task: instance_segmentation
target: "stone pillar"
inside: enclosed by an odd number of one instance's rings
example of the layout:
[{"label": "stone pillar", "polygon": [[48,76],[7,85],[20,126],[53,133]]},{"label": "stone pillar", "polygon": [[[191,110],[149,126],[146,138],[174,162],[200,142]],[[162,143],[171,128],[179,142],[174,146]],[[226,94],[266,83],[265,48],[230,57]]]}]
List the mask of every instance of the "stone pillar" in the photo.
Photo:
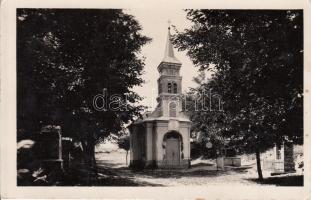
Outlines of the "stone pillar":
[{"label": "stone pillar", "polygon": [[138,143],[137,142],[137,133],[138,129],[136,125],[131,127],[130,140],[130,163],[133,164],[135,164],[132,162],[136,162],[135,161],[140,159],[137,154]]},{"label": "stone pillar", "polygon": [[224,163],[224,158],[222,155],[221,157],[217,157],[216,160],[216,164],[217,170],[224,170],[225,169],[224,166],[225,166]]},{"label": "stone pillar", "polygon": [[293,144],[291,143],[285,142],[284,145],[284,171],[287,172],[293,172],[297,171],[295,169],[294,157]]},{"label": "stone pillar", "polygon": [[280,173],[284,172],[284,152],[283,145],[280,145],[276,144],[274,148],[275,155],[274,168],[275,173]]},{"label": "stone pillar", "polygon": [[131,166],[133,159],[134,161],[134,150],[133,152],[134,145],[133,147],[134,143],[133,145],[134,135],[134,127],[132,126],[130,126],[130,164]]},{"label": "stone pillar", "polygon": [[156,145],[155,149],[156,153],[156,159],[155,157],[156,162],[159,167],[162,165],[163,160],[163,156],[165,149],[163,149],[163,138],[164,134],[168,131],[167,129],[168,125],[167,122],[157,122],[156,133]]},{"label": "stone pillar", "polygon": [[186,138],[185,139],[185,143],[184,147],[185,145],[185,151],[184,149],[185,153],[185,159],[190,159],[188,160],[192,159],[190,157],[191,153],[190,150],[191,152],[190,141],[190,125],[187,129],[186,127],[187,132],[186,136],[188,137]]},{"label": "stone pillar", "polygon": [[43,163],[44,167],[49,169],[54,170],[60,169],[63,170],[62,148],[62,141],[61,130],[60,126],[54,126],[50,125],[42,128],[40,134],[38,142],[40,146],[40,157]]},{"label": "stone pillar", "polygon": [[274,175],[282,173],[286,173],[295,172],[295,167],[293,151],[293,144],[289,142],[286,142],[280,145],[275,145],[274,149],[275,151],[275,157],[274,168],[274,172],[271,173],[271,175]]},{"label": "stone pillar", "polygon": [[73,142],[72,138],[68,137],[62,137],[62,141],[61,146],[62,151],[63,167],[65,171],[69,169],[71,165],[71,158],[70,154],[72,145],[72,140]]},{"label": "stone pillar", "polygon": [[146,125],[146,138],[145,142],[146,150],[146,166],[148,166],[152,165],[153,161],[153,124],[147,122]]},{"label": "stone pillar", "polygon": [[152,147],[153,145],[152,151],[152,155],[154,164],[156,165],[157,153],[157,138],[156,125],[154,124],[152,131],[152,144],[153,142]]}]

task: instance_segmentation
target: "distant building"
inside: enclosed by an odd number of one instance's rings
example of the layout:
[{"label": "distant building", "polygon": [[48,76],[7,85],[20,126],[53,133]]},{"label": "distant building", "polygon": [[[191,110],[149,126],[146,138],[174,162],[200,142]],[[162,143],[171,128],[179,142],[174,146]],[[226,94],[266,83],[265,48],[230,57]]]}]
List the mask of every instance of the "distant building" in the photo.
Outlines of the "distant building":
[{"label": "distant building", "polygon": [[275,145],[274,150],[275,154],[274,159],[274,161],[271,166],[272,166],[274,171],[270,174],[272,175],[276,175],[284,173],[291,173],[296,171],[295,168],[294,153],[294,149],[293,142],[289,142],[287,141],[285,142],[279,143]]},{"label": "distant building", "polygon": [[158,88],[157,107],[153,112],[147,113],[140,119],[131,124],[129,128],[131,133],[130,141],[131,153],[131,167],[148,167],[171,168],[188,168],[190,165],[190,128],[191,122],[188,117],[182,111],[181,93],[182,91],[182,78],[180,74],[181,63],[174,55],[173,47],[171,41],[170,28],[168,28],[167,42],[164,57],[162,61],[157,68],[161,77],[158,78]]}]

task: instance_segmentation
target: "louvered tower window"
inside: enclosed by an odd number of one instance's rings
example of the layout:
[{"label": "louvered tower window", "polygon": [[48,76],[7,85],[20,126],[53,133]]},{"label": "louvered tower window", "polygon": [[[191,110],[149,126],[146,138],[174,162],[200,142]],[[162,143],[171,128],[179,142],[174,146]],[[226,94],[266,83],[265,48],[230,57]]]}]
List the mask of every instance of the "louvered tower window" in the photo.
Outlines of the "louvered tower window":
[{"label": "louvered tower window", "polygon": [[171,93],[172,91],[172,84],[170,83],[168,83],[168,93]]},{"label": "louvered tower window", "polygon": [[173,90],[176,95],[177,92],[177,84],[175,82],[173,85]]}]

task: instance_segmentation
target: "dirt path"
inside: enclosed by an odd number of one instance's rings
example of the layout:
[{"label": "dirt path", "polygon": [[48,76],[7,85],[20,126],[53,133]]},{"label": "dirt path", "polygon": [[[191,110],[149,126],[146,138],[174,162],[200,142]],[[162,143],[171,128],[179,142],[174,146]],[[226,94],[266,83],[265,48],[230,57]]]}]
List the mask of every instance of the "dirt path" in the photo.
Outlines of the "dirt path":
[{"label": "dirt path", "polygon": [[[99,178],[101,182],[100,185],[108,186],[200,186],[223,185],[253,185],[269,187],[277,185],[296,185],[298,186],[303,184],[303,175],[299,175],[295,174],[287,176],[271,177],[265,179],[265,182],[261,183],[257,183],[257,174],[255,164],[246,169],[238,169],[228,168],[224,171],[217,171],[215,166],[211,163],[195,163],[190,169],[180,170],[150,170],[134,171],[128,168],[125,162],[125,152],[122,150],[113,150],[111,151],[101,152],[96,154]],[[269,172],[264,172],[265,177],[269,176]]]},{"label": "dirt path", "polygon": [[104,152],[97,154],[97,160],[100,178],[105,179],[111,177],[117,180],[123,181],[131,185],[154,186],[167,186],[204,185],[234,184],[239,185],[251,185],[258,184],[249,179],[256,178],[256,174],[251,170],[241,170],[237,171],[233,170],[217,171],[215,166],[210,164],[202,164],[191,167],[193,168],[182,170],[149,170],[135,171],[131,170],[126,166],[125,161],[125,156],[121,149],[121,151]]}]

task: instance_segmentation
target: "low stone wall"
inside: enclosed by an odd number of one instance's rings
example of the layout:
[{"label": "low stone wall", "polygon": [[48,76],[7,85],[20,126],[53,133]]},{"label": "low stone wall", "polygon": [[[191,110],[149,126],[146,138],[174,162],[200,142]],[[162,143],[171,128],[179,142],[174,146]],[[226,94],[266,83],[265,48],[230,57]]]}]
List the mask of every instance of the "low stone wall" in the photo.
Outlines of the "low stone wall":
[{"label": "low stone wall", "polygon": [[240,167],[241,165],[241,158],[239,157],[224,157],[224,165],[227,166],[231,166]]}]

